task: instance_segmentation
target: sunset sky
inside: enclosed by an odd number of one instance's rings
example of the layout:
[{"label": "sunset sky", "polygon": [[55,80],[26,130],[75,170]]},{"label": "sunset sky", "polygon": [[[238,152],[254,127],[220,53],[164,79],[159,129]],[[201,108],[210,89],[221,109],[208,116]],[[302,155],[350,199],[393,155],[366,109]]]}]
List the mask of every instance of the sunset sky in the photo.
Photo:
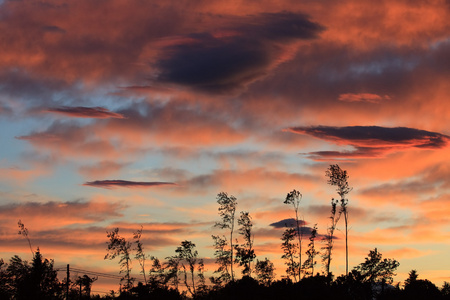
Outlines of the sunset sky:
[{"label": "sunset sky", "polygon": [[[328,166],[336,163],[350,175],[349,216],[351,229],[349,235],[350,269],[362,262],[375,246],[386,257],[400,261],[396,282],[405,280],[410,269],[439,286],[450,279],[450,32],[450,1],[362,1],[358,0],[270,1],[125,1],[57,0],[53,1],[0,1],[0,256],[7,261],[14,253],[30,261],[31,253],[26,240],[17,234],[19,218],[28,229],[32,245],[60,266],[71,265],[90,270],[119,274],[118,261],[106,261],[106,231],[119,226],[121,235],[131,240],[132,233],[143,226],[144,251],[161,259],[172,254],[182,240],[194,241],[209,273],[215,270],[211,234],[226,233],[212,226],[219,220],[215,195],[223,191],[238,198],[238,211],[249,211],[253,219],[257,258],[274,260],[278,277],[285,275],[280,246],[283,229],[276,225],[293,216],[292,208],[282,203],[287,193],[295,188],[303,194],[300,212],[308,227],[317,223],[321,235],[327,231],[331,197],[339,197],[324,175]],[[339,224],[331,269],[336,276],[345,272],[343,223]],[[139,265],[135,261],[133,272],[139,274]]]}]

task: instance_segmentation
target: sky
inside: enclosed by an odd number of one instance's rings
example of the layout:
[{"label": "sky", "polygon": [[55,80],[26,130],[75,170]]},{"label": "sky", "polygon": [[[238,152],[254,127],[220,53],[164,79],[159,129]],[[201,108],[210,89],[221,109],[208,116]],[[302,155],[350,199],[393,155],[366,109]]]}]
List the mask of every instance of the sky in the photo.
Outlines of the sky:
[{"label": "sky", "polygon": [[[145,253],[163,258],[172,255],[183,239],[194,242],[210,274],[215,269],[211,234],[227,234],[212,225],[219,220],[217,194],[224,191],[238,199],[237,211],[248,211],[252,216],[255,248],[258,259],[270,258],[275,264],[277,277],[285,275],[281,249],[282,221],[294,217],[293,209],[283,203],[287,193],[295,188],[303,193],[299,214],[309,228],[317,224],[319,234],[326,234],[331,198],[338,197],[334,187],[327,184],[326,169],[336,163],[349,174],[349,262],[350,269],[360,263],[375,246],[387,258],[395,258],[401,263],[394,281],[403,282],[411,269],[439,286],[450,279],[450,128],[450,1],[362,1],[358,0],[270,1],[162,1],[86,0],[46,1],[4,1],[0,2],[0,254],[6,261],[15,253],[28,260],[32,259],[28,243],[18,232],[17,221],[23,221],[34,249],[39,248],[45,257],[55,259],[55,267],[69,264],[79,268],[115,274],[119,272],[118,261],[105,260],[107,232],[117,227],[129,241],[142,224]],[[336,276],[345,273],[344,224],[339,222],[331,269]],[[135,261],[133,272],[138,277],[139,265]]]}]

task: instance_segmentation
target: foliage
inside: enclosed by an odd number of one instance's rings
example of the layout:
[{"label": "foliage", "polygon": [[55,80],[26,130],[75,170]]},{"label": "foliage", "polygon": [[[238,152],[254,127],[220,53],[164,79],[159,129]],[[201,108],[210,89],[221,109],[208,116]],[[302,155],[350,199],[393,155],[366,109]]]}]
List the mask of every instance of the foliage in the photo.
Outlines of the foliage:
[{"label": "foliage", "polygon": [[330,224],[327,229],[327,233],[322,240],[326,243],[321,249],[325,251],[322,252],[322,262],[324,266],[327,277],[330,277],[330,267],[331,263],[334,238],[334,233],[341,214],[336,215],[337,200],[331,199],[331,205]]},{"label": "foliage", "polygon": [[348,274],[348,207],[347,209],[348,204],[348,200],[345,196],[353,189],[348,186],[348,176],[347,171],[343,170],[337,165],[330,165],[326,172],[326,176],[328,177],[328,184],[335,186],[337,186],[337,192],[340,197],[340,208],[339,215],[344,215],[345,229],[345,234],[346,256],[346,274]]},{"label": "foliage", "polygon": [[135,257],[138,261],[141,267],[141,273],[143,274],[144,278],[144,283],[146,284],[147,282],[145,269],[145,265],[146,257],[143,250],[143,245],[141,241],[142,231],[143,231],[143,227],[141,224],[141,228],[134,232],[133,237],[135,239],[135,243],[136,245],[134,250],[136,251]]},{"label": "foliage", "polygon": [[396,274],[394,273],[398,266],[399,266],[399,262],[394,259],[382,259],[382,254],[378,252],[377,247],[376,249],[370,251],[368,257],[366,257],[364,262],[357,266],[353,269],[352,273],[359,281],[364,282],[371,282],[369,283],[379,282],[383,281],[388,283],[392,283],[393,278]]},{"label": "foliage", "polygon": [[281,246],[284,253],[281,258],[285,259],[285,263],[287,266],[286,273],[288,278],[293,277],[295,282],[297,282],[297,276],[301,276],[298,272],[299,268],[299,264],[296,260],[297,256],[298,246],[294,241],[296,237],[296,228],[286,228],[283,234],[281,239],[283,242]]},{"label": "foliage", "polygon": [[238,232],[242,235],[244,239],[244,243],[240,245],[236,245],[236,262],[238,262],[240,266],[243,266],[242,275],[246,276],[251,276],[252,269],[251,268],[251,263],[256,257],[253,247],[252,225],[251,218],[249,212],[241,212],[238,221],[238,225],[240,225]]},{"label": "foliage", "polygon": [[264,285],[269,286],[275,277],[274,270],[274,264],[267,258],[263,259],[265,260],[257,260],[256,266],[255,267],[255,271],[257,275],[257,278],[260,283]]},{"label": "foliage", "polygon": [[[228,260],[222,259],[221,262],[224,263],[228,263],[230,267],[230,272],[231,280],[234,281],[234,273],[233,268],[234,256],[233,249],[234,251],[233,241],[233,237],[235,222],[235,213],[237,204],[237,200],[233,195],[228,196],[228,193],[222,192],[217,195],[216,199],[219,206],[219,215],[222,221],[216,222],[215,227],[218,227],[222,229],[230,229],[230,239],[229,252],[222,252],[217,254],[223,255],[228,254],[229,258]],[[226,279],[223,276],[222,279]]]},{"label": "foliage", "polygon": [[298,214],[299,212],[299,208],[302,197],[302,194],[298,191],[294,189],[290,192],[287,195],[285,199],[284,204],[292,205],[294,209],[295,214],[296,228],[296,233],[298,240],[298,248],[299,246],[298,256],[299,260],[298,265],[298,274],[300,280],[301,269],[302,265],[302,244],[303,232],[299,226],[303,226],[303,222],[300,222]]},{"label": "foliage", "polygon": [[305,272],[305,276],[306,275],[314,276],[314,267],[316,264],[315,258],[319,253],[315,248],[315,241],[317,234],[317,224],[315,224],[311,231],[310,239],[309,237],[310,242],[308,245],[308,250],[306,251],[307,259],[304,261],[303,268]]},{"label": "foliage", "polygon": [[124,238],[119,235],[119,228],[116,228],[110,232],[107,232],[107,236],[109,240],[107,248],[108,253],[105,255],[104,259],[108,259],[112,260],[118,256],[120,257],[119,263],[121,268],[120,273],[125,273],[120,282],[125,281],[124,290],[129,291],[133,286],[134,278],[131,277],[131,270],[132,266],[131,257],[131,243]]}]

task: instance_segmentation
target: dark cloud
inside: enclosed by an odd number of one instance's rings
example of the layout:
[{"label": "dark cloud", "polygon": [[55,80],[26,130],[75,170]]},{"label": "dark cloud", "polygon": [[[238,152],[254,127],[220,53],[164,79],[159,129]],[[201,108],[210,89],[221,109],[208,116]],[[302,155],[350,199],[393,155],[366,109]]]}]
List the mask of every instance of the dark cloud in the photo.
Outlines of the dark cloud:
[{"label": "dark cloud", "polygon": [[384,155],[386,152],[408,148],[418,148],[437,149],[445,147],[448,144],[450,137],[444,134],[411,128],[403,127],[397,127],[393,128],[374,126],[354,126],[342,127],[320,126],[313,126],[309,127],[295,127],[289,128],[289,131],[300,134],[309,135],[341,145],[352,145],[356,150],[348,151],[320,151],[307,153],[308,157],[318,160],[332,158],[340,159],[345,158],[354,158],[375,157]]},{"label": "dark cloud", "polygon": [[160,72],[158,80],[187,86],[197,89],[213,92],[220,92],[227,91],[242,87],[248,83],[266,74],[271,66],[278,60],[283,48],[273,45],[274,41],[282,44],[301,39],[314,39],[323,28],[319,25],[308,20],[305,15],[290,13],[272,13],[246,17],[236,20],[239,25],[229,29],[235,33],[232,35],[218,36],[211,33],[195,34],[177,44],[168,46],[164,49],[165,57],[159,61],[156,65]]},{"label": "dark cloud", "polygon": [[[273,227],[276,229],[281,228],[285,228],[289,227],[296,228],[296,223],[295,219],[291,218],[287,218],[289,219],[284,219],[274,223],[273,223],[269,225]],[[299,219],[300,231],[303,236],[310,236],[313,229],[312,227],[306,226],[304,226],[308,223],[304,221]],[[326,236],[321,234],[317,234],[315,239],[321,239]]]},{"label": "dark cloud", "polygon": [[175,185],[175,183],[169,182],[140,182],[136,181],[118,180],[99,180],[95,181],[87,182],[82,185],[87,186],[106,188],[125,187],[130,188],[151,187],[158,186],[171,185]]},{"label": "dark cloud", "polygon": [[[289,219],[284,219],[274,223],[272,223],[269,225],[275,228],[296,227],[296,220],[293,218],[287,218]],[[299,225],[302,226],[306,225],[306,222],[302,220],[299,220]]]},{"label": "dark cloud", "polygon": [[126,117],[118,113],[112,112],[105,108],[101,107],[77,107],[61,106],[63,107],[51,108],[44,110],[47,112],[56,113],[71,117],[84,118],[99,118],[97,119],[115,118],[122,119]]}]

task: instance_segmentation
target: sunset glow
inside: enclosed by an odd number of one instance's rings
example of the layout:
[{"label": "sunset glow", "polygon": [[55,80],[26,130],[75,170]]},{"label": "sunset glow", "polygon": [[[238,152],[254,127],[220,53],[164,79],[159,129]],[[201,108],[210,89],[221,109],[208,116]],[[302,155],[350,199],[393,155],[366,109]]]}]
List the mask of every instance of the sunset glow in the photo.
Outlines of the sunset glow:
[{"label": "sunset glow", "polygon": [[[450,280],[450,38],[450,2],[444,0],[422,1],[150,1],[126,0],[12,1],[0,1],[0,257],[6,260],[16,254],[29,261],[32,257],[27,240],[17,234],[19,219],[28,227],[30,241],[45,257],[55,259],[55,266],[66,266],[119,275],[118,260],[105,260],[107,232],[118,226],[122,235],[131,240],[134,232],[143,226],[142,239],[146,253],[164,260],[184,240],[195,242],[209,277],[215,269],[211,234],[221,234],[221,230],[212,226],[219,220],[216,196],[221,191],[237,197],[237,211],[249,211],[253,221],[255,252],[259,259],[269,258],[274,262],[278,279],[285,275],[280,244],[283,231],[278,222],[294,217],[292,210],[282,202],[293,188],[303,193],[299,214],[309,228],[317,224],[319,236],[327,233],[331,198],[338,198],[335,188],[327,184],[326,169],[336,163],[349,174],[349,261],[350,269],[362,262],[367,253],[376,247],[383,255],[401,262],[394,281],[403,283],[412,268],[438,286]],[[336,276],[345,273],[344,223],[339,222],[331,269]],[[93,291],[118,290],[119,281],[105,280],[94,283]],[[135,262],[132,273],[139,278],[139,263]]]}]

